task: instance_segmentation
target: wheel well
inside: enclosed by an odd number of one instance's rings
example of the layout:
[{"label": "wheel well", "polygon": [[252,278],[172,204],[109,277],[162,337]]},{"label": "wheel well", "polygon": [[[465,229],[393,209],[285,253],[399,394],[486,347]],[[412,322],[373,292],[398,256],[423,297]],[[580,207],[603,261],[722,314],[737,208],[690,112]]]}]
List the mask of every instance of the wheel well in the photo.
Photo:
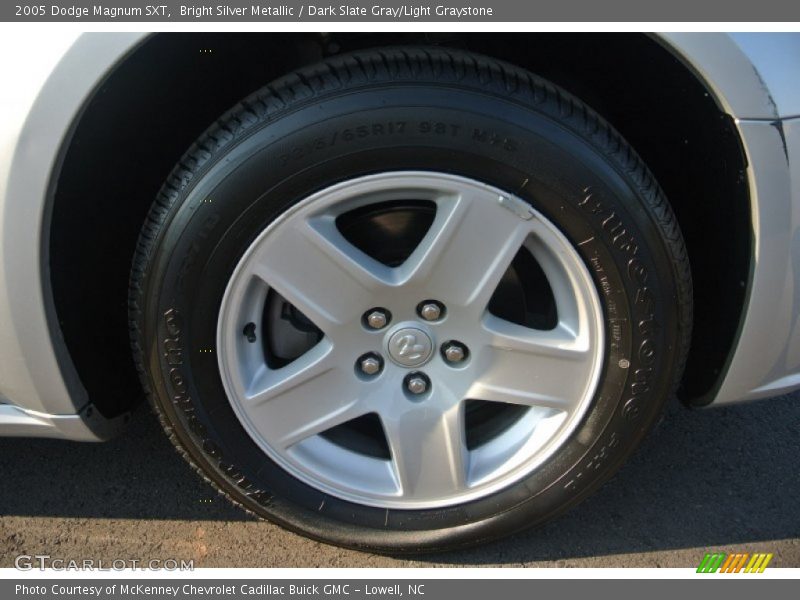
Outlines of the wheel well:
[{"label": "wheel well", "polygon": [[330,54],[361,48],[401,44],[441,44],[479,52],[520,65],[567,89],[596,109],[622,133],[649,165],[672,203],[686,240],[694,278],[695,327],[681,395],[688,400],[706,397],[712,392],[735,340],[744,305],[752,242],[745,159],[732,120],[721,111],[710,94],[687,67],[651,37],[638,34],[158,34],[147,39],[120,64],[97,89],[75,127],[55,186],[50,235],[51,278],[55,305],[63,337],[89,397],[105,416],[115,416],[142,397],[128,345],[127,308],[128,275],[138,233],[159,187],[183,152],[216,118],[244,96],[286,72]]}]

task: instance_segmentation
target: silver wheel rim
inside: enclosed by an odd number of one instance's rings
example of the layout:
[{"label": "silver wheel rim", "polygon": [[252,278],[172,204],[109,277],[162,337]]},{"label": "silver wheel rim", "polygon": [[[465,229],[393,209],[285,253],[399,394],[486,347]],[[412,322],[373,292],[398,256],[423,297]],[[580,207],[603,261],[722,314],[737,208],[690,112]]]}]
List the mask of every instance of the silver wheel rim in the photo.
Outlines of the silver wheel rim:
[{"label": "silver wheel rim", "polygon": [[[434,172],[386,172],[343,182],[316,193],[290,208],[258,236],[236,266],[221,303],[217,335],[218,364],[226,394],[245,431],[267,456],[303,483],[342,499],[380,508],[418,509],[442,507],[474,500],[501,490],[528,475],[562,447],[585,414],[597,387],[605,351],[601,301],[585,264],[565,236],[551,222],[524,201],[495,188],[464,177]],[[345,239],[335,224],[338,216],[360,207],[409,197],[435,203],[435,217],[421,242],[401,265],[392,268],[368,256]],[[534,329],[498,318],[488,310],[489,300],[518,251],[525,247],[547,275],[557,311],[557,326],[547,330]],[[284,366],[269,367],[264,346],[245,334],[248,327],[263,332],[265,304],[272,289],[304,314],[323,334],[318,343]],[[475,400],[526,407],[521,416],[494,437],[472,449],[466,445],[465,406]],[[388,459],[367,455],[331,441],[325,433],[365,415],[377,415],[389,450]],[[438,320],[426,321],[417,313],[420,303],[430,298],[440,302],[446,310]],[[446,360],[443,343],[456,339],[468,349],[469,357],[455,364]],[[391,320],[379,330],[368,327],[363,318],[375,306],[387,309]],[[359,356],[379,357],[382,370],[369,376],[359,370]],[[409,377],[421,372],[430,385],[422,394],[409,393]],[[401,357],[397,338],[412,347]]]}]

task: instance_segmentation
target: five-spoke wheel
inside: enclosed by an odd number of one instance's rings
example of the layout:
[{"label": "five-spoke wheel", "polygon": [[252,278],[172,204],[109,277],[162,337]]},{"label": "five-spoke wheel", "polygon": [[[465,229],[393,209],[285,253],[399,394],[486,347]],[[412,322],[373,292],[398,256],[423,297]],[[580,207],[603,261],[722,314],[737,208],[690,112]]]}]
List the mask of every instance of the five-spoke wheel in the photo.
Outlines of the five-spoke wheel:
[{"label": "five-spoke wheel", "polygon": [[[268,455],[303,482],[342,498],[372,506],[400,508],[444,506],[487,495],[529,473],[560,446],[584,413],[595,392],[604,353],[601,303],[585,264],[569,242],[548,219],[508,192],[460,176],[431,172],[388,172],[342,182],[308,197],[270,225],[250,246],[234,271],[220,309],[217,345],[220,368],[228,397],[250,436]],[[397,201],[432,204],[435,216],[416,247],[398,264],[387,264],[353,244],[341,231],[341,218],[354,211],[390,209]],[[517,260],[536,261],[544,275],[540,304],[553,303],[554,320],[539,327],[507,320],[493,313],[489,305]],[[264,340],[287,313],[319,332],[282,361]],[[466,418],[466,413],[477,404],[500,425],[476,437],[467,429],[486,425]],[[347,436],[369,429],[362,422],[372,416],[374,448],[348,442]],[[281,310],[264,310],[275,301],[282,305]]]},{"label": "five-spoke wheel", "polygon": [[441,550],[485,541],[546,521],[580,501],[612,475],[652,426],[679,378],[691,328],[691,285],[686,254],[671,209],[648,169],[619,135],[587,106],[546,81],[506,63],[450,49],[405,47],[343,54],[283,78],[245,99],[209,130],[175,168],[146,221],[133,268],[130,299],[134,357],[150,397],[172,441],[212,484],[249,511],[316,539],[357,548],[390,552]]}]

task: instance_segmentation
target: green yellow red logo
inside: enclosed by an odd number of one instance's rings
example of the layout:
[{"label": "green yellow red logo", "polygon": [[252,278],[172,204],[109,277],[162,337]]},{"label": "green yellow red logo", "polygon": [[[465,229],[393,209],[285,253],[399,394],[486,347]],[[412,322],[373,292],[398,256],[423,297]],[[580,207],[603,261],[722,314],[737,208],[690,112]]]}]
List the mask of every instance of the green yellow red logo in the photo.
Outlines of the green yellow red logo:
[{"label": "green yellow red logo", "polygon": [[731,554],[721,553],[706,553],[703,559],[696,570],[697,573],[737,573],[741,572],[746,573],[763,573],[774,556],[772,553],[735,553]]}]

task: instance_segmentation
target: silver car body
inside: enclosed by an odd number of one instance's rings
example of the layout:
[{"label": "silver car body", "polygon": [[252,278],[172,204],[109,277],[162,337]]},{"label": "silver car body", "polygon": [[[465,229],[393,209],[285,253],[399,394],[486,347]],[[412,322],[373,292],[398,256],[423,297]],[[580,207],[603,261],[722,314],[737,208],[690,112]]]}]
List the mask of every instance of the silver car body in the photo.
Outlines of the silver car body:
[{"label": "silver car body", "polygon": [[[0,435],[35,436],[92,441],[111,437],[122,425],[122,418],[107,420],[93,410],[59,332],[47,271],[49,260],[45,237],[50,217],[45,199],[52,184],[51,175],[61,159],[63,143],[87,99],[118,61],[145,39],[145,34],[128,33],[72,35],[63,33],[37,39],[6,36],[0,42],[4,56],[27,55],[24,68],[7,59],[0,68],[2,117],[0,124]],[[723,109],[734,118],[748,162],[754,244],[747,302],[737,341],[721,377],[712,406],[769,397],[800,388],[800,76],[800,36],[789,34],[674,33],[655,36],[661,43],[692,68]]]}]

